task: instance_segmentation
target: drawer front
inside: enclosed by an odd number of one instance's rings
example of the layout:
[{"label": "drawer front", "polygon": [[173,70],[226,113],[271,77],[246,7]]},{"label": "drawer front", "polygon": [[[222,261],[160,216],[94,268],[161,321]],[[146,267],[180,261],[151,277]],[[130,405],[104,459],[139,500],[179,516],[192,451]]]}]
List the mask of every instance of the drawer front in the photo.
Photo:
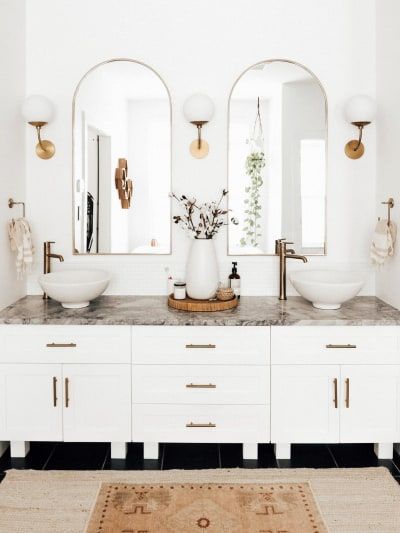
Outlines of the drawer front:
[{"label": "drawer front", "polygon": [[133,442],[191,442],[195,443],[212,442],[222,443],[227,442],[247,442],[251,443],[262,442],[270,442],[270,412],[268,406],[251,406],[235,405],[231,406],[213,405],[143,405],[133,405]]},{"label": "drawer front", "polygon": [[15,363],[131,363],[131,328],[127,326],[63,326],[5,325],[0,327],[0,362]]},{"label": "drawer front", "polygon": [[202,326],[139,326],[133,328],[132,336],[133,348],[133,362],[140,364],[192,364],[219,365],[228,364],[267,365],[270,361],[270,327],[240,327],[232,326],[226,327]]},{"label": "drawer front", "polygon": [[271,327],[271,354],[272,364],[395,364],[400,362],[399,343],[400,328],[395,326],[297,326],[293,327]]},{"label": "drawer front", "polygon": [[154,404],[270,404],[270,369],[266,366],[241,366],[167,365],[134,365],[132,372],[132,387],[133,403]]}]

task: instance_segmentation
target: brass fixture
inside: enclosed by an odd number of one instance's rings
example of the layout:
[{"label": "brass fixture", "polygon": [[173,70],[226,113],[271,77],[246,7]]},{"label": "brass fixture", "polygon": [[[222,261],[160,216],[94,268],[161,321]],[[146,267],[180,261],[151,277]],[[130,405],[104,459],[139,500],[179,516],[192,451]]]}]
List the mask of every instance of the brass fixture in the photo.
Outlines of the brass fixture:
[{"label": "brass fixture", "polygon": [[328,349],[353,349],[357,348],[357,346],[353,344],[327,344],[326,347]]},{"label": "brass fixture", "polygon": [[[381,204],[389,206],[388,207],[388,214],[387,216],[388,226],[390,226],[391,220],[391,209],[395,208],[394,207],[394,199],[391,197],[386,201],[381,202]],[[380,221],[380,218],[379,219]]]},{"label": "brass fixture", "polygon": [[210,384],[195,384],[191,383],[186,385],[186,388],[200,389],[215,389],[217,385],[213,384],[209,383]]},{"label": "brass fixture", "polygon": [[23,202],[18,202],[13,199],[14,198],[9,198],[8,201],[8,206],[11,210],[15,205],[22,205],[23,207],[23,218],[25,218],[25,203]]},{"label": "brass fixture", "polygon": [[364,127],[370,124],[375,117],[376,111],[376,104],[368,95],[356,95],[348,101],[345,108],[345,112],[348,122],[357,127],[359,132],[358,140],[350,140],[345,146],[345,152],[348,157],[352,159],[359,159],[364,153],[364,146],[362,143],[363,131]]},{"label": "brass fixture", "polygon": [[41,140],[41,128],[48,123],[47,122],[39,121],[32,121],[28,123],[35,127],[37,133],[38,143],[35,150],[38,157],[42,159],[49,159],[53,157],[55,153],[55,145],[51,141],[47,140]]},{"label": "brass fixture", "polygon": [[201,135],[203,126],[211,120],[214,113],[214,105],[211,99],[207,96],[203,94],[194,94],[185,101],[184,108],[184,114],[187,120],[197,128],[197,139],[190,144],[190,152],[192,156],[198,159],[206,157],[209,152],[209,146],[207,142],[203,140]]},{"label": "brass fixture", "polygon": [[[44,244],[44,248],[43,246],[44,251],[43,256],[44,274],[46,274],[50,273],[51,269],[51,263],[50,259],[52,258],[56,258],[57,259],[61,262],[65,261],[64,260],[63,256],[58,254],[53,254],[51,251],[51,244],[54,244],[54,241],[45,241]],[[43,295],[43,299],[48,299],[48,296],[45,292]]]},{"label": "brass fixture", "polygon": [[60,348],[75,347],[77,346],[76,343],[53,343],[55,342],[46,344],[46,347],[51,348]]},{"label": "brass fixture", "polygon": [[186,424],[187,429],[188,428],[215,428],[216,426],[216,424],[212,423],[211,422],[206,424],[202,423],[197,424],[192,422]]},{"label": "brass fixture", "polygon": [[56,407],[57,407],[57,378],[55,377],[53,377],[53,406]]},{"label": "brass fixture", "polygon": [[294,244],[291,242],[286,242],[286,238],[282,238],[275,240],[275,255],[279,255],[279,279],[280,283],[279,290],[279,300],[287,300],[286,291],[286,259],[290,258],[293,259],[297,259],[302,261],[307,264],[308,260],[305,256],[297,255],[293,249],[287,249],[287,244]]},{"label": "brass fixture", "polygon": [[334,401],[334,406],[337,410],[338,406],[338,379],[336,378],[335,377],[333,381],[334,385],[334,398],[333,403]]},{"label": "brass fixture", "polygon": [[188,349],[212,349],[216,348],[216,345],[214,344],[187,344],[186,347]]},{"label": "brass fixture", "polygon": [[69,400],[70,402],[69,395],[69,378],[66,377],[65,380],[65,407],[68,408],[69,406]]},{"label": "brass fixture", "polygon": [[348,408],[350,407],[350,382],[349,378],[346,378],[345,382],[346,390],[345,403],[345,407]]}]

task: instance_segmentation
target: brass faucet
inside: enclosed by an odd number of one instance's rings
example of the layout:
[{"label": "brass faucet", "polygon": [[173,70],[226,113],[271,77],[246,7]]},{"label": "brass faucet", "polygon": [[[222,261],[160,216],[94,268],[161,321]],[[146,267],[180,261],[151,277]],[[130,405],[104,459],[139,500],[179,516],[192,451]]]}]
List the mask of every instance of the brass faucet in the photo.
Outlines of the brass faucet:
[{"label": "brass faucet", "polygon": [[279,300],[287,300],[286,291],[286,259],[289,258],[301,260],[306,264],[309,260],[304,256],[296,254],[294,249],[288,249],[286,245],[294,243],[290,242],[286,242],[286,239],[282,238],[275,241],[275,254],[279,256],[279,279],[280,283],[279,292]]},{"label": "brass faucet", "polygon": [[[51,244],[54,244],[54,241],[46,241],[45,240],[43,249],[44,251],[43,256],[44,274],[46,274],[50,273],[51,269],[51,263],[50,258],[56,258],[61,262],[65,261],[62,255],[52,253],[51,250]],[[43,295],[43,299],[48,299],[48,296],[45,292]]]}]

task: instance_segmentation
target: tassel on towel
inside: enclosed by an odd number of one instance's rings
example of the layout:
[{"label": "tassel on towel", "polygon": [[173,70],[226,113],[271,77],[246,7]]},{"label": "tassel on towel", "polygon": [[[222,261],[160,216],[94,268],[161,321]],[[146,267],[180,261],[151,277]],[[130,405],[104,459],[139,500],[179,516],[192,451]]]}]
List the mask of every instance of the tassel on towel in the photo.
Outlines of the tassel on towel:
[{"label": "tassel on towel", "polygon": [[374,232],[370,252],[371,260],[377,265],[382,265],[388,257],[394,256],[394,246],[397,234],[397,228],[395,223],[391,221],[388,225],[388,219],[382,219],[377,222]]},{"label": "tassel on towel", "polygon": [[24,218],[18,218],[20,219],[10,221],[8,225],[8,231],[11,250],[16,252],[16,270],[18,278],[22,278],[26,273],[31,272],[33,262],[34,250],[29,222]]}]

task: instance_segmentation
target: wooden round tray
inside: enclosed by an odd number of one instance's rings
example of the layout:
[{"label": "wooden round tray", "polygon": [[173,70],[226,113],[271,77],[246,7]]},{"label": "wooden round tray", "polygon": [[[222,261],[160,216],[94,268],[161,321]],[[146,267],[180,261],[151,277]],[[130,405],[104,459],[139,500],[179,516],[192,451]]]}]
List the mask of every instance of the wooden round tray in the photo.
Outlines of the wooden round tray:
[{"label": "wooden round tray", "polygon": [[195,300],[190,298],[186,298],[183,300],[175,300],[172,294],[168,298],[168,305],[173,308],[184,311],[201,312],[208,312],[221,311],[231,309],[237,307],[238,303],[238,300],[236,296],[232,299],[227,301],[211,300]]}]

